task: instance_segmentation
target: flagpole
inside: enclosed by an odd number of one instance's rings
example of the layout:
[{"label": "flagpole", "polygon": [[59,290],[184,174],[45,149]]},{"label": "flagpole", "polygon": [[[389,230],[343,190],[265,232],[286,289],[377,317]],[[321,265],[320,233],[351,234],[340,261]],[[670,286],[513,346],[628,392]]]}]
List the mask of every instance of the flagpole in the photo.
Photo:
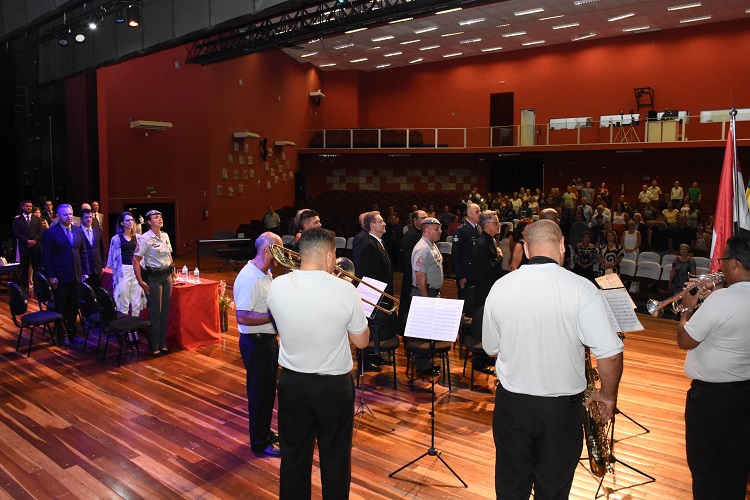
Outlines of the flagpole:
[{"label": "flagpole", "polygon": [[737,109],[733,107],[730,111],[730,129],[732,136],[733,163],[732,170],[733,213],[733,235],[739,234],[739,204],[736,199],[737,191],[738,169],[737,147],[736,130],[736,123]]}]

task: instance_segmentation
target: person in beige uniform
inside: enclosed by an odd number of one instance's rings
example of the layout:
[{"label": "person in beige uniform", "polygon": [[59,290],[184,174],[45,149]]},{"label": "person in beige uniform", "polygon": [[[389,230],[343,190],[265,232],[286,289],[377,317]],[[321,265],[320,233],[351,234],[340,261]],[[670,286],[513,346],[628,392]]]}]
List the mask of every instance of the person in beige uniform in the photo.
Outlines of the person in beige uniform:
[{"label": "person in beige uniform", "polygon": [[[151,229],[142,235],[133,258],[133,269],[137,280],[147,296],[147,302],[149,318],[151,325],[149,333],[149,345],[154,357],[170,353],[166,345],[166,331],[168,320],[168,314],[173,282],[172,273],[173,268],[172,249],[169,236],[161,230],[163,223],[162,213],[157,210],[150,210],[145,217]],[[141,261],[145,262],[145,272],[141,268]]]}]

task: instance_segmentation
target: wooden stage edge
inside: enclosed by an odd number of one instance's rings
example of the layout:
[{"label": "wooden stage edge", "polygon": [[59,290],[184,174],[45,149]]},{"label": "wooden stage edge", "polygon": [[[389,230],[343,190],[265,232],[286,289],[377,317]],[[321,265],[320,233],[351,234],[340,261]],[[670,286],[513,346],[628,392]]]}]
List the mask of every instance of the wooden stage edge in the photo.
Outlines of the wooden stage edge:
[{"label": "wooden stage edge", "polygon": [[[48,339],[35,339],[31,359],[14,351],[18,332],[9,317],[7,293],[3,286],[0,298],[0,497],[13,498],[277,498],[279,485],[279,459],[255,457],[249,448],[245,374],[239,352],[236,322],[230,314],[230,330],[215,344],[151,360],[144,341],[139,359],[125,354],[122,367],[115,366],[116,349],[110,349],[106,361],[95,359],[91,341],[86,352],[51,345]],[[494,401],[494,378],[478,373],[474,392],[469,390],[469,380],[462,376],[463,361],[456,350],[451,353],[449,370],[454,390],[449,393],[445,379],[437,379],[435,442],[444,459],[469,486],[465,489],[437,458],[428,456],[391,478],[387,475],[425,452],[430,447],[430,397],[428,379],[417,379],[413,393],[407,388],[403,350],[398,350],[398,389],[391,389],[392,372],[365,375],[365,400],[377,419],[367,414],[355,420],[351,497],[369,499],[494,498],[494,447],[491,424]],[[615,435],[615,457],[657,479],[643,486],[644,477],[619,464],[604,480],[610,498],[691,498],[691,482],[684,449],[684,401],[689,382],[682,372],[684,354],[675,343],[675,321],[639,316],[646,330],[627,335],[624,368]],[[570,498],[593,499],[598,483],[581,464],[577,470]],[[317,451],[312,476],[314,498],[321,495]],[[202,276],[233,282],[237,272],[211,273],[202,270]],[[648,434],[624,415],[651,430]]]}]

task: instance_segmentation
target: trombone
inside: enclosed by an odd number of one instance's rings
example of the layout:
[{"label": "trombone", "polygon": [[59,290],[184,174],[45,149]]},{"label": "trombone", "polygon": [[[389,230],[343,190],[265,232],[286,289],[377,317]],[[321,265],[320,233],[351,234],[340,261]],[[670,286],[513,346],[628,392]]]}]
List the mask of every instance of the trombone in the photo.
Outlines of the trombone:
[{"label": "trombone", "polygon": [[[362,298],[362,301],[387,314],[392,314],[397,311],[400,303],[399,299],[358,278],[351,272],[347,271],[337,264],[332,273],[335,277],[350,281],[355,281],[373,289],[382,294],[383,298],[393,301],[393,307],[389,309],[373,303]],[[277,262],[283,266],[292,270],[298,270],[300,266],[300,257],[298,253],[277,244],[272,244],[269,248],[272,255]]]},{"label": "trombone", "polygon": [[[693,276],[697,280],[694,281],[683,290],[669,298],[660,302],[654,299],[647,301],[647,310],[649,314],[655,317],[662,316],[664,308],[671,304],[674,313],[676,314],[681,312],[683,308],[681,301],[684,296],[689,292],[692,296],[698,291],[695,289],[704,284],[711,284],[713,288],[724,281],[723,273],[719,272],[716,273]],[[705,298],[703,295],[701,299]]]}]

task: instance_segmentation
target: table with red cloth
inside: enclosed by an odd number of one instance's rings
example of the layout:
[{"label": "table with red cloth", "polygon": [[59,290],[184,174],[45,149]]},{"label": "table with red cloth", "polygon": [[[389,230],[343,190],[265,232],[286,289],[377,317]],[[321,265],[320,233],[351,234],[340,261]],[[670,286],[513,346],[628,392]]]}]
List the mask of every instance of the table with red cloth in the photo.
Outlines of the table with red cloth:
[{"label": "table with red cloth", "polygon": [[[182,349],[195,349],[202,346],[219,342],[221,338],[219,323],[218,282],[213,280],[201,279],[201,283],[192,283],[180,281],[175,281],[171,296],[167,329],[167,338],[176,341]],[[113,282],[111,269],[104,269],[100,285],[111,293],[113,292]],[[141,317],[148,317],[142,311]]]}]

